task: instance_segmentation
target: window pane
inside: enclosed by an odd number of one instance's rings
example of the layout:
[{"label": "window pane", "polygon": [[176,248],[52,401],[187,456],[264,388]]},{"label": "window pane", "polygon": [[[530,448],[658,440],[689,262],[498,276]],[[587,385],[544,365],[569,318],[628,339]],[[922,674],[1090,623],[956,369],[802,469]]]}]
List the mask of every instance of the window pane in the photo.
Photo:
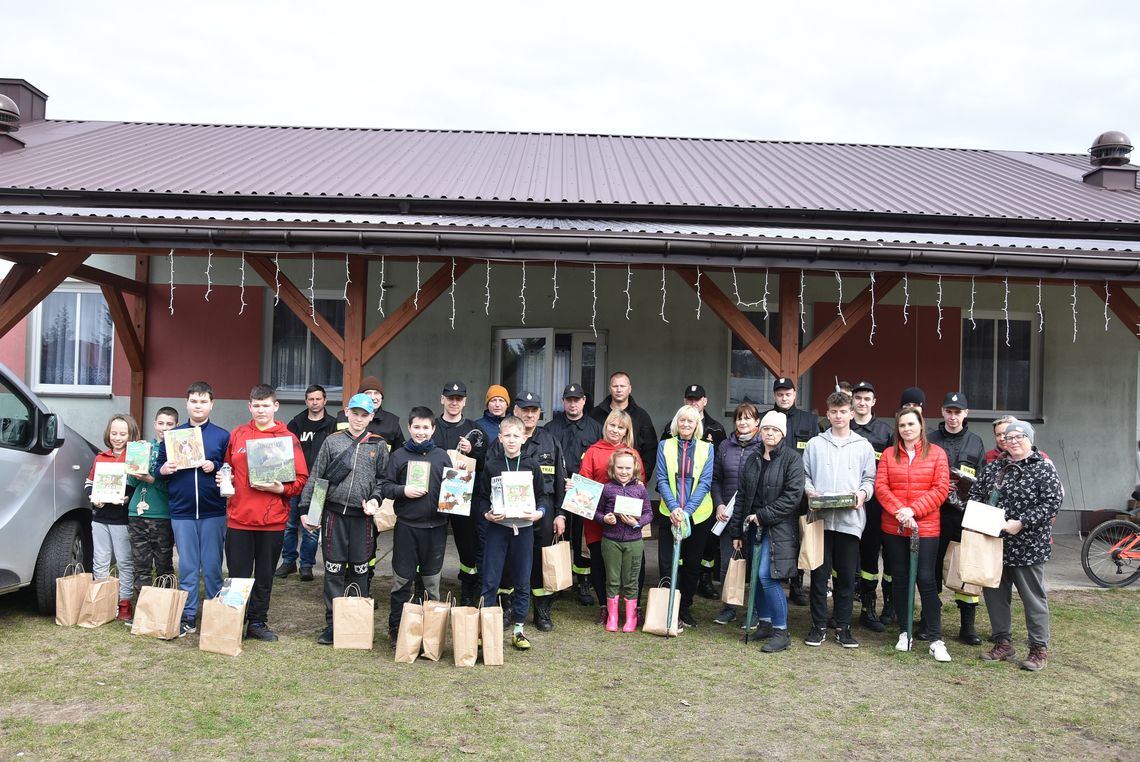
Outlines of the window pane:
[{"label": "window pane", "polygon": [[78,383],[82,385],[110,385],[113,342],[113,323],[105,300],[101,293],[85,293],[79,295],[80,312],[78,324],[79,347],[78,366]]},{"label": "window pane", "polygon": [[[311,367],[307,382],[301,388],[301,392],[310,384],[316,383],[324,386],[330,399],[335,399],[343,395],[343,366],[322,343],[309,333],[310,361]],[[345,302],[341,299],[316,299],[316,305],[318,310],[338,333],[343,335],[345,324]]]},{"label": "window pane", "polygon": [[1030,407],[1031,367],[1031,321],[1021,320],[1009,320],[1009,348],[1005,344],[1005,332],[1006,320],[994,321],[1000,331],[997,343],[997,391],[998,401],[996,410],[1028,411]]},{"label": "window pane", "polygon": [[[330,399],[342,397],[343,366],[310,332],[310,318],[300,319],[282,303],[274,306],[271,360],[271,382],[281,395],[301,397],[309,384],[320,384],[325,387]],[[317,299],[315,303],[318,311],[334,330],[343,335],[345,316],[345,305],[342,299]]]},{"label": "window pane", "polygon": [[993,390],[994,370],[994,346],[995,320],[976,320],[976,329],[969,319],[962,319],[962,390],[967,396],[972,408],[983,410],[995,410]]},{"label": "window pane", "polygon": [[31,444],[35,433],[33,429],[31,411],[26,403],[11,389],[0,381],[0,446],[22,448]]},{"label": "window pane", "polygon": [[501,382],[514,396],[523,391],[533,391],[540,394],[543,386],[546,355],[546,339],[541,337],[525,338],[501,339]]},{"label": "window pane", "polygon": [[[733,333],[730,357],[729,406],[734,406],[745,401],[750,401],[762,407],[773,403],[773,396],[771,387],[773,376],[754,354]],[[778,348],[780,329],[779,313],[770,313],[766,322],[762,312],[747,312],[743,314]]]},{"label": "window pane", "polygon": [[49,295],[41,304],[41,355],[39,381],[44,384],[75,384],[74,366],[75,348],[75,313],[76,294],[72,292],[56,292]]}]

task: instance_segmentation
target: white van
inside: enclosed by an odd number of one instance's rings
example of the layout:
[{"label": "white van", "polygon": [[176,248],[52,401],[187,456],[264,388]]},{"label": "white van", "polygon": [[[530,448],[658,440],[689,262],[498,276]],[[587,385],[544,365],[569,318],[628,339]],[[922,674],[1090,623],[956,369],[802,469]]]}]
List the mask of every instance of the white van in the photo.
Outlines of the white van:
[{"label": "white van", "polygon": [[0,363],[0,594],[31,586],[39,611],[52,615],[55,607],[55,581],[69,564],[78,561],[90,572],[91,544],[91,509],[83,488],[97,450],[77,433],[63,425],[41,400],[4,365]]}]

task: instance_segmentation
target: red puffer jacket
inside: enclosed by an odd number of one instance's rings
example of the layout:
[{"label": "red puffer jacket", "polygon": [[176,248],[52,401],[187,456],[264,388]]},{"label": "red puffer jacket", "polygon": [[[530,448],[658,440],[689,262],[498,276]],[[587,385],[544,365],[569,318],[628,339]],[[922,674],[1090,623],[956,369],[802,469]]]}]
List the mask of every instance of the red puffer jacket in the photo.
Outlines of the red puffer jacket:
[{"label": "red puffer jacket", "polygon": [[[938,537],[940,533],[940,507],[948,494],[949,486],[949,468],[946,452],[936,445],[930,443],[927,455],[924,459],[918,453],[913,461],[908,461],[908,456],[895,445],[883,452],[878,464],[875,485],[875,496],[883,507],[881,526],[884,533],[895,535],[902,534],[895,514],[902,508],[909,507],[913,510],[919,529],[919,537]],[[896,461],[896,453],[901,459]]]}]

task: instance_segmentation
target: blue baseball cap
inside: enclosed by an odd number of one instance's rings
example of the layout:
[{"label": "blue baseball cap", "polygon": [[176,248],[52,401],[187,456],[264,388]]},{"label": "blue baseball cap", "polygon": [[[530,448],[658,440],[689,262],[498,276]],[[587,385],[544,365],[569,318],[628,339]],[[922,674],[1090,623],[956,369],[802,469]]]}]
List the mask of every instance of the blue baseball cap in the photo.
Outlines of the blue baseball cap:
[{"label": "blue baseball cap", "polygon": [[370,414],[374,413],[375,408],[371,397],[364,393],[359,393],[351,397],[346,408],[350,409],[355,408],[361,409]]}]

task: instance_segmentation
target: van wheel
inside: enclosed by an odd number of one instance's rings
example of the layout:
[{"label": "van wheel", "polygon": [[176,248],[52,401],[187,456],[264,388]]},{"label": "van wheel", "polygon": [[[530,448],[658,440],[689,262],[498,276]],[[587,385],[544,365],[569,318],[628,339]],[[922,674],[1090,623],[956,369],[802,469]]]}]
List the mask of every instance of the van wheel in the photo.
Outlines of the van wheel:
[{"label": "van wheel", "polygon": [[85,541],[80,521],[74,520],[65,520],[54,525],[45,538],[37,559],[33,581],[37,607],[41,614],[50,615],[55,614],[56,590],[56,579],[63,575],[68,564],[84,562],[86,555]]}]

